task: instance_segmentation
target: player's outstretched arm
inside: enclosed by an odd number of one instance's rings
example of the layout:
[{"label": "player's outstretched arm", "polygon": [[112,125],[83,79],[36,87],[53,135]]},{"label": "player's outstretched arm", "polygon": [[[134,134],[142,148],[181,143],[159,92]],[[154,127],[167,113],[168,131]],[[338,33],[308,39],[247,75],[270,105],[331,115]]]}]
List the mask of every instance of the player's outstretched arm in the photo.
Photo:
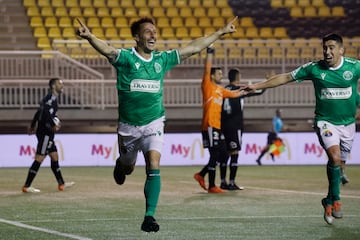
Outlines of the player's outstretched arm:
[{"label": "player's outstretched arm", "polygon": [[193,55],[198,53],[204,49],[209,46],[214,42],[219,39],[222,35],[234,32],[236,31],[235,22],[237,21],[237,17],[234,18],[234,19],[230,21],[227,25],[215,32],[210,35],[193,40],[195,41],[190,42],[190,44],[178,50],[181,56],[181,59],[184,60],[189,57]]},{"label": "player's outstretched arm", "polygon": [[253,84],[251,84],[242,89],[247,92],[247,94],[253,93],[259,90],[270,88],[272,88],[289,83],[289,82],[293,81],[293,79],[290,73],[283,73],[285,74],[280,74],[269,77],[266,81],[261,82]]},{"label": "player's outstretched arm", "polygon": [[114,47],[110,46],[104,41],[99,39],[94,35],[93,35],[85,24],[78,18],[77,17],[77,21],[78,21],[80,25],[77,31],[77,35],[82,38],[88,40],[89,43],[101,54],[107,58],[112,62],[116,60],[118,52]]}]

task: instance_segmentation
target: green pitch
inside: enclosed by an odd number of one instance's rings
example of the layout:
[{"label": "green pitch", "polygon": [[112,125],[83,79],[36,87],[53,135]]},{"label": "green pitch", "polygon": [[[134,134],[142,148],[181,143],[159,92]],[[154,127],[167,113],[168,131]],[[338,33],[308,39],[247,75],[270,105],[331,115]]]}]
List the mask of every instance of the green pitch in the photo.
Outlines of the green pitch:
[{"label": "green pitch", "polygon": [[0,168],[0,239],[15,240],[91,239],[96,240],[127,239],[172,239],[195,240],[241,239],[282,240],[297,239],[312,240],[317,239],[330,240],[334,239],[349,240],[360,239],[360,166],[348,166],[346,171],[350,180],[349,184],[341,188],[344,218],[335,220],[332,226],[326,224],[323,218],[323,209],[320,202],[326,191],[327,187],[325,166],[239,166],[237,181],[238,185],[244,186],[246,190],[219,194],[206,194],[193,179],[193,174],[201,169],[201,165],[190,167],[161,167],[162,189],[156,216],[161,230],[157,233],[146,234],[140,230],[145,206],[143,192],[145,167],[137,167],[132,175],[126,179],[125,185],[121,186],[116,185],[112,178],[112,167],[83,167],[62,169],[65,180],[77,182],[74,187],[59,192],[50,168],[41,168],[32,186],[39,188],[43,192],[36,194],[23,194],[21,189],[27,173],[26,168]]}]

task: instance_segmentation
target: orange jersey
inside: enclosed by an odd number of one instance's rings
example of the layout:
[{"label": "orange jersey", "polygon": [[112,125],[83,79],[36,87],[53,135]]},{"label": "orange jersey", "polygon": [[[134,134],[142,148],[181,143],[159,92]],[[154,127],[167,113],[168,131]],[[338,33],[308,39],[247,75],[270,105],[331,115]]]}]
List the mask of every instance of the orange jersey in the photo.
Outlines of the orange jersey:
[{"label": "orange jersey", "polygon": [[217,129],[221,129],[221,114],[222,108],[223,98],[231,98],[238,97],[238,93],[235,91],[228,90],[212,81],[210,75],[211,67],[211,63],[206,63],[205,70],[202,81],[203,107],[202,131],[207,131],[208,127],[212,127]]}]

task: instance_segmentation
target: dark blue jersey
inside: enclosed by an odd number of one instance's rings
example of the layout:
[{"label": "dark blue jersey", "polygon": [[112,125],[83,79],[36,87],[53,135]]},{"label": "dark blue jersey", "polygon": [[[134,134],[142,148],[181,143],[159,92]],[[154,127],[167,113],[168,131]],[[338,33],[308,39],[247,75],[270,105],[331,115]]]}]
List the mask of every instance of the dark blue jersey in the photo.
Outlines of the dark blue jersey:
[{"label": "dark blue jersey", "polygon": [[40,106],[36,112],[33,118],[31,125],[32,128],[34,128],[37,122],[37,127],[36,134],[46,135],[50,135],[54,134],[53,130],[52,129],[55,124],[53,120],[56,115],[58,109],[58,105],[57,96],[51,93],[50,93],[44,97],[40,103]]}]

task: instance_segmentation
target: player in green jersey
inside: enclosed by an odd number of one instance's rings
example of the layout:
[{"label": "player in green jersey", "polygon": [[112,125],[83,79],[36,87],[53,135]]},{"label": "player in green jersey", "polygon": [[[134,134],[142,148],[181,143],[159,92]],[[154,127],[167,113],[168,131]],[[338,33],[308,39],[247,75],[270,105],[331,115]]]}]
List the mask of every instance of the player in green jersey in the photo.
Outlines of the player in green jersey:
[{"label": "player in green jersey", "polygon": [[249,93],[259,89],[271,88],[289,83],[295,81],[300,82],[304,80],[311,80],[314,86],[316,102],[315,111],[315,127],[320,143],[328,155],[327,174],[329,184],[327,197],[321,200],[324,208],[324,219],[328,224],[332,224],[334,219],[342,217],[340,198],[341,168],[342,161],[346,161],[350,152],[355,134],[355,117],[357,108],[358,86],[358,81],[360,77],[360,61],[355,59],[349,58],[343,56],[345,50],[343,44],[342,37],[334,33],[324,36],[322,40],[323,52],[323,60],[306,63],[292,72],[276,75],[263,82],[247,86],[244,90]]},{"label": "player in green jersey", "polygon": [[160,159],[163,143],[165,112],[163,104],[163,80],[166,72],[187,58],[200,52],[222,36],[236,31],[234,24],[238,17],[234,17],[227,25],[210,35],[194,40],[183,48],[166,51],[156,52],[157,30],[152,18],[142,18],[131,24],[131,32],[136,44],[133,48],[125,49],[116,49],[92,34],[84,23],[78,19],[80,26],[77,33],[80,37],[85,39],[101,54],[106,57],[115,68],[117,73],[118,109],[119,114],[118,135],[119,152],[121,156],[117,159],[114,171],[114,179],[120,185],[124,183],[126,175],[131,174],[135,165],[138,151],[142,151],[146,164],[146,179],[144,187],[144,192],[146,203],[146,208],[144,220],[140,229],[146,232],[156,232],[160,229],[154,217],[161,189],[160,170]]}]

